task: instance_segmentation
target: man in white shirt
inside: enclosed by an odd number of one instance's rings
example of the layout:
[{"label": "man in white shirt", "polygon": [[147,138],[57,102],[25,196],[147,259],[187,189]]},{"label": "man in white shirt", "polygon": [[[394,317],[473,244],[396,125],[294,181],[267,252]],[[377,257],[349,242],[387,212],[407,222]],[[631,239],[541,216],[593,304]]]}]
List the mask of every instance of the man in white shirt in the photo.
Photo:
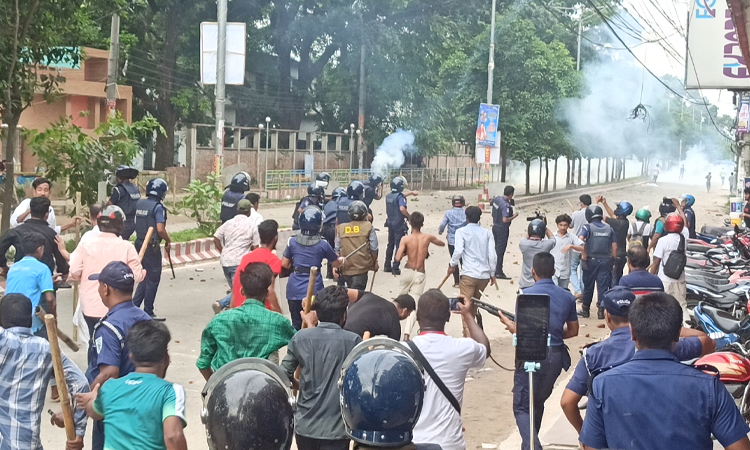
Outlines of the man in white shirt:
[{"label": "man in white shirt", "polygon": [[[450,303],[447,297],[436,288],[423,293],[418,302],[417,317],[421,332],[412,340],[426,360],[460,406],[462,402],[466,375],[471,368],[481,368],[490,354],[490,343],[484,332],[475,321],[476,307],[468,299],[459,304],[457,313],[461,315],[468,329],[469,338],[454,338],[445,334],[445,325],[451,317]],[[460,413],[443,393],[429,374],[425,371],[424,377],[426,389],[422,411],[413,432],[413,443],[438,444],[445,450],[465,450],[466,447]]]},{"label": "man in white shirt", "polygon": [[84,242],[97,236],[101,234],[97,221],[97,217],[102,210],[104,205],[100,201],[89,206],[89,219],[92,226],[92,229],[83,234],[79,242]]},{"label": "man in white shirt", "polygon": [[258,212],[260,199],[260,195],[256,193],[250,193],[245,196],[246,199],[250,201],[252,208],[249,216],[257,228],[264,219],[262,215]]},{"label": "man in white shirt", "polygon": [[[19,204],[13,212],[10,219],[10,226],[13,228],[24,222],[26,219],[30,218],[30,198],[26,198]],[[50,196],[52,184],[50,180],[42,177],[38,177],[32,183],[33,193],[33,197],[39,197],[43,196],[49,198]],[[80,223],[80,218],[77,218],[72,222],[62,227],[57,225],[54,209],[50,205],[47,220],[50,227],[54,229],[57,234],[60,234],[61,232],[73,227],[76,223]]]},{"label": "man in white shirt", "polygon": [[671,295],[678,300],[683,310],[683,318],[686,322],[689,321],[689,315],[687,311],[686,296],[686,282],[684,269],[679,278],[675,279],[668,276],[664,273],[664,266],[668,263],[671,253],[677,250],[681,242],[686,242],[689,237],[689,232],[685,226],[685,222],[682,216],[677,213],[671,213],[666,217],[664,225],[664,231],[668,233],[660,238],[656,245],[653,256],[653,261],[649,271],[653,274],[657,274],[663,283],[665,292]]},{"label": "man in white shirt", "polygon": [[[588,223],[585,216],[585,212],[587,208],[592,202],[591,196],[587,194],[582,194],[579,198],[579,209],[571,214],[572,219],[571,228],[572,226],[574,236],[580,236],[583,225]],[[574,251],[571,257],[571,267],[570,282],[573,294],[575,295],[577,299],[581,298],[583,289],[582,278],[579,269],[581,263],[582,255],[580,252]]]}]

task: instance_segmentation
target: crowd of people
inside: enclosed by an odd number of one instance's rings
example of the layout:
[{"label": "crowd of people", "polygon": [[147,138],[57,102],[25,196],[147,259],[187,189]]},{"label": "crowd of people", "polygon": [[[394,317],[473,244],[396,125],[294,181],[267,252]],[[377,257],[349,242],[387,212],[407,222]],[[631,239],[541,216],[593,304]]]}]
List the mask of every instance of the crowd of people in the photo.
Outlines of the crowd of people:
[{"label": "crowd of people", "polygon": [[[480,226],[483,210],[455,194],[437,230],[447,241],[422,231],[425,215],[408,209],[407,181],[399,175],[390,180],[390,192],[383,196],[383,179],[376,175],[326,194],[330,176],[321,172],[292,212],[295,233],[278,257],[279,224],[258,214],[260,196],[249,192],[251,178],[243,171],[233,177],[222,198],[221,225],[213,236],[229,292],[212,305],[215,314],[203,331],[196,368],[207,381],[202,416],[211,448],[290,448],[292,436],[299,450],[330,450],[350,448],[419,446],[457,450],[466,449],[461,413],[468,370],[482,367],[492,350],[477,314],[477,303],[487,287],[510,279],[503,270],[511,224],[517,218],[512,185],[492,200],[492,229]],[[685,276],[674,269],[685,239],[696,234],[695,197],[663,198],[655,222],[646,208],[635,212],[628,201],[611,206],[605,197],[583,194],[575,211],[555,217],[555,231],[540,213],[531,218],[519,246],[523,261],[518,293],[550,296],[549,352],[534,376],[533,398],[523,361],[516,361],[512,407],[524,448],[542,448],[537,435],[548,399],[560,374],[573,363],[565,341],[579,335],[579,318],[589,318],[595,297],[597,317],[612,331],[609,338],[586,348],[562,397],[561,408],[587,448],[710,448],[712,434],[729,450],[749,450],[748,427],[725,388],[714,377],[678,363],[714,351],[714,341],[702,332],[685,329]],[[92,228],[69,254],[50,215],[49,180],[37,179],[33,198],[14,213],[19,224],[0,238],[0,266],[8,278],[6,295],[0,302],[0,450],[41,449],[40,428],[47,385],[53,385],[50,349],[44,324],[34,313],[37,307],[56,315],[55,292],[65,280],[80,282],[79,324],[88,343],[88,365],[84,374],[64,356],[65,380],[75,400],[75,439],[67,440],[67,449],[83,449],[83,435],[90,434],[92,449],[158,448],[186,450],[185,389],[164,379],[169,365],[169,330],[153,309],[162,266],[161,242],[169,252],[164,179],[149,180],[144,198],[130,181],[138,172],[122,167],[117,170],[118,183],[108,203],[90,206]],[[398,278],[398,295],[390,300],[371,292],[379,267],[379,245],[370,205],[385,198],[388,238],[383,271]],[[439,288],[426,290],[428,249],[447,245],[450,258],[444,282],[451,278],[460,295],[450,300]],[[242,395],[227,390],[239,373],[268,377],[268,392],[258,393],[249,383]],[[680,433],[661,423],[678,417],[666,409],[688,410],[687,402],[702,405],[684,418]],[[266,404],[275,422],[262,424],[240,413]],[[288,278],[285,295],[290,317],[285,317],[275,291],[278,278]],[[453,315],[462,317],[463,338],[446,335],[445,326]],[[513,334],[518,325],[500,311],[500,322]],[[16,262],[8,269],[4,251],[14,246]],[[588,395],[588,410],[584,420],[577,403]],[[234,409],[219,406],[234,394]],[[385,336],[369,345],[359,345],[373,336]],[[63,426],[62,414],[54,414],[53,423]],[[88,434],[86,415],[94,420]],[[293,408],[285,401],[296,394]],[[639,386],[671,386],[668,390]],[[385,351],[373,360],[368,354]],[[135,232],[135,246],[127,240]]]}]

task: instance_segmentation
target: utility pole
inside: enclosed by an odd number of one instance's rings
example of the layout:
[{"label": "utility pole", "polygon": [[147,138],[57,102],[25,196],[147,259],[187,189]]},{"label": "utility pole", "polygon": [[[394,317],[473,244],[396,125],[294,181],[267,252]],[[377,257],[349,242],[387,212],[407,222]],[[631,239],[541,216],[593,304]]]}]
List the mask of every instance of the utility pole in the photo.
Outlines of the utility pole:
[{"label": "utility pole", "polygon": [[225,96],[225,80],[226,46],[227,14],[227,0],[217,0],[217,21],[218,29],[217,52],[217,73],[215,95],[216,93],[215,106],[216,121],[215,128],[215,170],[217,174],[221,172],[222,166],[221,162],[223,155],[223,139]]},{"label": "utility pole", "polygon": [[581,7],[579,15],[578,25],[577,48],[577,61],[576,70],[580,72],[580,60],[581,48],[582,30],[583,12],[583,8]]},{"label": "utility pole", "polygon": [[495,27],[496,5],[496,0],[492,0],[491,17],[491,28],[489,53],[488,72],[487,104],[492,104],[493,90],[493,82],[494,60],[495,38]]},{"label": "utility pole", "polygon": [[119,52],[119,33],[120,21],[119,14],[116,13],[112,15],[111,24],[111,31],[109,55],[108,66],[108,72],[106,89],[107,103],[107,116],[109,120],[114,117],[116,113],[117,85],[117,79]]},{"label": "utility pole", "polygon": [[361,46],[360,65],[359,90],[358,115],[358,125],[360,133],[359,135],[358,150],[358,168],[363,169],[364,157],[364,149],[363,140],[365,116],[364,117],[365,111],[364,112],[365,104],[365,56],[366,48],[364,39]]}]

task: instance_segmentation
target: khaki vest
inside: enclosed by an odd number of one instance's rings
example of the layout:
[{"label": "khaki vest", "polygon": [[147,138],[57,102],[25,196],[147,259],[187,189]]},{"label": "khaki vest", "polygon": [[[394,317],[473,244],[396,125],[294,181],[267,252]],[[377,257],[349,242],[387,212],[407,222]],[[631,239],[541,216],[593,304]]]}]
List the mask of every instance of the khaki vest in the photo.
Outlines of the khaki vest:
[{"label": "khaki vest", "polygon": [[[340,240],[340,256],[346,256],[363,244],[369,241],[369,236],[373,227],[369,221],[354,221],[347,223],[338,225],[337,229]],[[367,272],[375,265],[368,245],[348,258],[340,270],[342,274],[349,276],[358,275]]]}]

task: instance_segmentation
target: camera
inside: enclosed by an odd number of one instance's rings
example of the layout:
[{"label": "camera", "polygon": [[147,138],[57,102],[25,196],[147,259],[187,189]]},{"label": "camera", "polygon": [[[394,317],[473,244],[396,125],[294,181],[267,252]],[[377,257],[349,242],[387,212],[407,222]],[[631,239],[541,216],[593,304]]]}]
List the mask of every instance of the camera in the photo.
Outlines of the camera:
[{"label": "camera", "polygon": [[536,219],[538,219],[542,220],[546,222],[546,217],[537,210],[538,211],[534,211],[534,215],[532,216],[527,216],[526,220],[530,222]]},{"label": "camera", "polygon": [[453,311],[459,311],[458,303],[462,303],[463,305],[463,299],[455,297],[456,298],[449,298],[450,310]]}]

